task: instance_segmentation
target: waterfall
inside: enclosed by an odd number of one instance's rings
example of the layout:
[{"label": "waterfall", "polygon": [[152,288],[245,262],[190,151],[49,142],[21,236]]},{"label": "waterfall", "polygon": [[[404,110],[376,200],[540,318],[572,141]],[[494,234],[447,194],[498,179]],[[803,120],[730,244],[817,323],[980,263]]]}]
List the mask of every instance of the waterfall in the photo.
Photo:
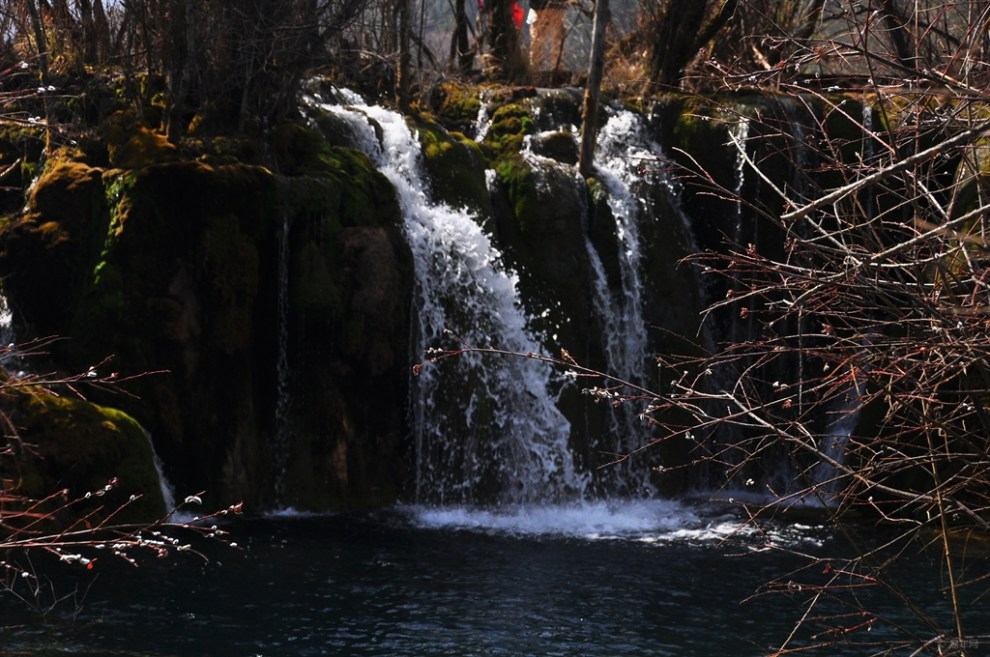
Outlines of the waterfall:
[{"label": "waterfall", "polygon": [[282,219],[277,238],[278,255],[277,322],[276,401],[274,424],[274,437],[272,449],[275,504],[284,504],[285,481],[288,467],[289,431],[289,377],[290,373],[288,353],[289,345],[289,213],[285,205],[288,201],[288,190],[282,188],[283,202]]},{"label": "waterfall", "polygon": [[[865,101],[862,108],[862,128],[864,136],[861,154],[862,160],[866,167],[864,174],[870,173],[875,166],[876,148],[874,131],[873,107]],[[864,196],[863,203],[864,210],[872,217],[875,200],[875,187],[869,184],[863,191]]]},{"label": "waterfall", "polygon": [[[581,498],[588,478],[576,471],[568,445],[570,425],[555,405],[557,391],[547,365],[527,358],[494,357],[478,353],[466,353],[423,368],[411,383],[414,437],[416,445],[416,501],[443,504],[470,503],[511,504]],[[501,255],[470,212],[429,201],[418,139],[400,114],[378,107],[355,103],[347,107],[322,104],[320,108],[348,122],[356,137],[356,143],[377,165],[394,186],[404,218],[404,232],[415,261],[413,351],[420,358],[436,347],[456,347],[451,335],[473,346],[489,346],[521,354],[542,352],[540,341],[527,328],[528,320],[517,290],[517,275],[503,264]]]},{"label": "waterfall", "polygon": [[9,306],[9,302],[4,294],[0,291],[0,364],[5,368],[16,368],[21,359],[17,354],[16,343],[16,335],[13,326],[13,313]]},{"label": "waterfall", "polygon": [[743,235],[743,205],[741,201],[746,180],[746,146],[749,134],[750,120],[746,117],[741,117],[739,121],[729,128],[729,138],[736,151],[735,172],[736,176],[734,192],[736,198],[741,200],[735,203],[735,222],[733,228],[733,238],[735,245],[740,246],[744,245],[744,238],[751,242],[755,241],[755,236],[751,238]]},{"label": "waterfall", "polygon": [[8,302],[6,296],[0,293],[0,346],[6,346],[16,341],[13,325],[13,314]]},{"label": "waterfall", "polygon": [[491,118],[489,115],[489,106],[482,95],[480,98],[480,105],[478,113],[474,122],[474,140],[479,143],[483,142],[491,126]]},{"label": "waterfall", "polygon": [[175,495],[173,486],[166,476],[163,463],[160,458],[155,449],[151,434],[148,431],[144,431],[149,447],[151,453],[153,465],[158,478],[160,491],[167,515],[171,513],[176,509]]},{"label": "waterfall", "polygon": [[[645,201],[637,196],[638,187],[643,184],[641,169],[644,162],[656,161],[660,148],[646,139],[641,119],[631,112],[623,110],[612,113],[599,133],[596,148],[596,176],[609,192],[608,204],[614,218],[618,246],[619,288],[615,294],[609,287],[600,257],[590,240],[585,240],[594,277],[593,304],[604,325],[603,345],[609,373],[637,385],[644,384],[652,366],[648,363],[647,326],[644,317],[644,288],[641,271],[643,258],[639,224]],[[649,428],[638,416],[642,409],[634,404],[626,404],[612,409],[611,427],[615,452],[630,453],[642,447],[650,438]],[[653,494],[647,468],[631,463],[613,474],[613,487],[623,494]],[[639,472],[630,472],[634,466]]]},{"label": "waterfall", "polygon": [[[840,464],[845,463],[845,454],[850,435],[856,430],[860,417],[862,392],[857,384],[850,384],[845,396],[836,401],[826,420],[826,430],[818,446],[822,454],[830,460]],[[836,502],[836,497],[841,491],[842,487],[840,479],[843,475],[840,469],[824,458],[814,466],[811,475],[811,482],[818,497],[825,505],[829,506]]]},{"label": "waterfall", "polygon": [[[818,447],[824,458],[813,467],[810,480],[819,497],[814,502],[822,501],[825,505],[831,505],[837,502],[836,498],[842,491],[842,470],[829,461],[844,464],[846,460],[846,451],[850,437],[856,429],[861,418],[864,392],[861,383],[854,379],[848,385],[846,391],[832,403],[825,420],[825,430]],[[863,102],[861,120],[863,136],[862,150],[860,154],[863,164],[870,167],[875,156],[875,146],[873,142],[873,110],[871,104]],[[863,207],[871,219],[874,199],[873,186],[868,186],[863,193]],[[863,345],[863,349],[873,348],[867,339]]]},{"label": "waterfall", "polygon": [[644,136],[641,121],[633,112],[621,111],[611,115],[598,136],[596,175],[609,191],[608,203],[616,222],[616,231],[620,252],[621,297],[609,303],[617,314],[610,321],[617,327],[605,336],[610,370],[622,378],[635,383],[642,383],[646,371],[647,329],[643,314],[642,251],[639,226],[641,200],[636,195],[636,186],[643,184],[640,169],[645,161],[656,160],[659,147],[649,151],[641,145],[648,143]]}]

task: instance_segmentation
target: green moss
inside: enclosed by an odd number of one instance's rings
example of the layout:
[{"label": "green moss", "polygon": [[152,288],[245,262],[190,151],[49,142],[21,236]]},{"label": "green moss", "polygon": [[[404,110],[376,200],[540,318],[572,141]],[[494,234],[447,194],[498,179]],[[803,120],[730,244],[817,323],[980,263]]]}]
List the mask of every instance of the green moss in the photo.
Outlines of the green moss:
[{"label": "green moss", "polygon": [[[94,519],[113,511],[134,496],[139,496],[114,518],[119,522],[148,522],[162,517],[165,510],[149,440],[141,426],[130,416],[116,409],[96,405],[71,396],[57,396],[40,388],[6,391],[5,403],[20,426],[20,435],[24,442],[33,445],[33,454],[22,453],[14,460],[18,471],[14,476],[21,482],[19,493],[33,497],[43,497],[61,489],[68,489],[69,499],[102,490],[115,478],[119,483],[111,490],[94,498],[89,508],[103,506]],[[80,508],[75,508],[73,513],[80,514]]]},{"label": "green moss", "polygon": [[491,125],[485,137],[484,144],[492,154],[492,159],[498,159],[520,152],[524,136],[534,133],[536,128],[531,112],[528,108],[518,103],[508,103],[497,108],[491,117]]},{"label": "green moss", "polygon": [[[536,196],[535,181],[531,167],[519,154],[512,156],[503,157],[496,165],[496,172],[506,191],[516,217],[524,224],[523,218],[529,215],[537,200]],[[524,225],[520,228],[525,229]]]},{"label": "green moss", "polygon": [[481,109],[480,88],[451,82],[443,82],[435,91],[431,103],[441,122],[445,125],[463,132],[473,125]]},{"label": "green moss", "polygon": [[45,299],[45,304],[36,306],[35,311],[24,318],[40,333],[64,333],[66,319],[74,311],[79,296],[89,283],[89,277],[105,240],[106,224],[102,171],[67,158],[67,154],[62,151],[54,154],[29,197],[27,210],[4,229],[3,273],[9,280],[12,289]]},{"label": "green moss", "polygon": [[177,161],[181,158],[175,146],[169,142],[165,136],[153,131],[139,122],[135,117],[123,112],[117,112],[108,123],[105,133],[110,165],[116,168],[127,169],[140,169],[150,165]]},{"label": "green moss", "polygon": [[[25,184],[31,180],[31,176],[23,177],[24,173],[32,173],[37,164],[41,159],[45,143],[45,133],[43,128],[13,123],[0,124],[0,168],[4,168],[19,162],[16,171],[22,175],[16,184]],[[5,180],[3,184],[8,185],[11,181]]]},{"label": "green moss", "polygon": [[535,154],[553,159],[559,162],[571,165],[577,165],[579,157],[579,149],[574,134],[568,131],[557,131],[538,135],[533,137],[530,144],[532,150]]},{"label": "green moss", "polygon": [[359,225],[396,226],[401,225],[401,214],[393,185],[362,152],[347,147],[335,147],[330,151],[334,168],[328,177],[339,193],[339,204],[333,210],[342,225]]},{"label": "green moss", "polygon": [[437,199],[453,207],[465,207],[479,215],[491,214],[485,172],[485,161],[480,147],[473,141],[458,133],[451,134],[435,123],[421,121],[417,123],[417,132],[423,151],[424,163],[430,179],[432,191]]},{"label": "green moss", "polygon": [[299,123],[287,123],[277,126],[272,133],[272,146],[279,173],[292,176],[325,174],[334,170],[334,159],[331,153],[331,149],[320,133]]}]

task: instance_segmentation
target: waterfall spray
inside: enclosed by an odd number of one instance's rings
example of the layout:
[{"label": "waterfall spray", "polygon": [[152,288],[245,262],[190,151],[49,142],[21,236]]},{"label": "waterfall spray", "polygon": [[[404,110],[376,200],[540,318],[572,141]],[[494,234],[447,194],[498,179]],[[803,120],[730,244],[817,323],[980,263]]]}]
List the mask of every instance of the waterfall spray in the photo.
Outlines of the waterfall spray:
[{"label": "waterfall spray", "polygon": [[[568,445],[570,425],[555,405],[557,395],[547,367],[525,359],[496,359],[471,352],[434,367],[425,367],[413,381],[411,407],[416,409],[414,432],[417,455],[417,501],[433,503],[516,503],[580,498],[588,478],[576,472]],[[429,201],[418,140],[401,115],[379,107],[355,103],[347,107],[323,104],[318,107],[346,121],[355,135],[355,145],[366,153],[393,184],[404,216],[403,229],[415,262],[414,308],[416,313],[413,352],[420,357],[436,346],[450,343],[450,333],[475,346],[491,346],[522,354],[542,351],[539,341],[527,328],[528,319],[517,291],[518,276],[506,267],[499,252],[470,212]]]}]

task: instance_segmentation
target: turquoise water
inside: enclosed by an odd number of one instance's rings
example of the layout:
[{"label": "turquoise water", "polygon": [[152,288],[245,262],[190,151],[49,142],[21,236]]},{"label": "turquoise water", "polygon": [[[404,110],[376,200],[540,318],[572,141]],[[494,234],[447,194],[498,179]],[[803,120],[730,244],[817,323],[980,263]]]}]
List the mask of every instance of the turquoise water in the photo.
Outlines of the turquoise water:
[{"label": "turquoise water", "polygon": [[[208,563],[192,556],[143,562],[141,568],[100,560],[95,582],[75,569],[80,594],[88,586],[84,601],[66,600],[44,615],[5,602],[0,654],[37,657],[50,655],[209,656],[353,655],[438,656],[522,655],[611,656],[619,655],[736,656],[759,655],[786,637],[812,591],[807,585],[824,579],[821,564],[809,569],[801,555],[843,549],[828,527],[798,523],[775,525],[769,534],[757,532],[725,510],[660,503],[637,503],[616,508],[605,505],[529,508],[497,512],[405,508],[378,514],[309,517],[290,514],[244,520],[228,527],[239,548],[204,543]],[[881,621],[849,633],[847,644],[810,655],[873,655],[868,645],[896,635]],[[879,594],[866,590],[859,594],[911,628],[913,620]],[[940,596],[925,586],[919,594],[925,607],[941,615],[947,608]],[[783,593],[746,598],[778,577]],[[798,633],[805,640],[824,627],[838,624],[834,619]],[[844,627],[858,625],[861,619],[843,618]],[[58,579],[63,592],[69,587],[64,575]]]}]

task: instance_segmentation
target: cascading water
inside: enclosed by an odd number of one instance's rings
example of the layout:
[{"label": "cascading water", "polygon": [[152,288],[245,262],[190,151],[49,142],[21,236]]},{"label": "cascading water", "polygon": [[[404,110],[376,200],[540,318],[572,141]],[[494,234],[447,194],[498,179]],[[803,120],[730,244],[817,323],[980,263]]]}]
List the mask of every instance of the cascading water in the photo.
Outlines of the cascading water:
[{"label": "cascading water", "polygon": [[0,345],[5,346],[15,342],[15,335],[13,327],[13,314],[9,306],[6,296],[0,293]]},{"label": "cascading water", "polygon": [[[824,458],[813,468],[811,477],[820,501],[827,505],[834,503],[836,497],[841,491],[842,466],[846,461],[846,452],[850,437],[856,429],[861,419],[864,392],[859,382],[854,377],[846,391],[832,403],[823,438],[818,446]],[[873,141],[873,107],[868,103],[863,103],[861,119],[863,138],[861,156],[863,162],[869,165],[875,157],[875,145]],[[862,206],[868,214],[872,211],[874,200],[874,190],[869,185],[864,191]],[[863,349],[871,348],[867,342]]]},{"label": "cascading water", "polygon": [[[596,176],[609,192],[608,203],[615,221],[620,279],[617,295],[610,289],[600,257],[590,240],[585,240],[594,276],[594,307],[604,323],[603,347],[606,355],[608,371],[623,380],[639,385],[645,383],[645,376],[652,369],[647,361],[647,326],[644,317],[644,288],[641,273],[642,250],[639,225],[644,201],[637,197],[636,188],[643,183],[641,169],[644,162],[656,161],[661,152],[659,146],[652,144],[645,137],[641,120],[631,112],[619,111],[611,114],[599,133],[596,148]],[[630,453],[642,447],[650,438],[649,428],[638,417],[641,408],[626,404],[613,408],[611,425],[616,453]],[[647,469],[640,467],[635,474],[627,468],[614,468],[612,487],[627,495],[649,494],[653,492]]]},{"label": "cascading water", "polygon": [[[747,152],[750,129],[750,119],[744,116],[739,118],[738,122],[729,127],[729,139],[736,151],[735,170],[736,180],[733,192],[738,200],[735,204],[735,214],[732,232],[734,247],[741,249],[750,244],[756,244],[759,238],[758,227],[755,222],[747,222],[743,200],[746,190],[747,178],[746,173],[748,165]],[[735,312],[730,319],[731,324],[728,336],[732,343],[739,343],[754,339],[755,327],[752,312],[754,308],[751,301],[749,309],[751,313],[742,320]],[[755,183],[759,185],[759,176]]]},{"label": "cascading water", "polygon": [[[739,121],[729,128],[729,137],[737,153],[735,168],[736,179],[734,192],[737,199],[741,199],[743,194],[746,181],[746,145],[749,135],[750,120],[746,117],[741,117]],[[743,235],[743,205],[740,201],[735,204],[736,209],[735,224],[733,228],[733,238],[736,245],[742,245],[745,238],[752,242],[752,237]]]},{"label": "cascading water", "polygon": [[474,125],[475,141],[479,143],[484,140],[491,125],[491,120],[489,114],[489,106],[482,96],[478,114],[475,120]]},{"label": "cascading water", "polygon": [[153,464],[158,477],[160,490],[164,505],[167,513],[171,513],[176,509],[176,505],[174,489],[171,483],[168,479],[164,470],[164,465],[154,447],[154,444],[150,433],[146,432],[145,433],[151,451]]},{"label": "cascading water", "polygon": [[[603,494],[608,501],[590,502],[593,476],[577,469],[572,456],[571,428],[557,405],[559,395],[569,384],[555,378],[550,368],[535,360],[469,352],[424,366],[411,381],[410,411],[416,461],[415,501],[424,505],[498,507],[498,517],[569,513],[588,516],[605,525],[624,513],[651,516],[647,523],[681,513],[675,504],[658,500],[634,502],[655,492],[649,481],[650,467],[629,462],[594,475],[594,494]],[[414,258],[415,276],[411,346],[416,356],[427,357],[431,348],[456,348],[459,343],[491,347],[522,354],[547,351],[541,335],[536,335],[516,288],[518,281],[472,213],[432,201],[422,167],[419,141],[401,114],[366,104],[353,93],[337,92],[337,104],[309,99],[312,109],[333,115],[344,127],[333,133],[366,154],[393,184],[403,215],[405,236]],[[643,228],[654,229],[651,212],[673,209],[682,225],[673,230],[693,245],[688,217],[679,209],[676,186],[655,164],[665,158],[660,147],[648,139],[642,120],[631,112],[616,111],[599,134],[596,175],[610,195],[608,201],[615,224],[615,252],[609,253],[608,268],[590,239],[586,240],[590,301],[604,332],[600,340],[608,371],[632,382],[643,384],[656,368],[649,357],[645,300]],[[613,409],[612,425],[599,436],[591,436],[590,450],[620,455],[638,449],[651,439],[647,428],[636,416],[641,409],[630,403]],[[574,167],[524,149],[522,153],[539,179],[565,185],[568,175],[579,190],[585,184]]]},{"label": "cascading water", "polygon": [[[611,116],[600,132],[597,147],[597,177],[609,191],[608,203],[615,219],[620,252],[621,299],[595,299],[602,306],[598,309],[609,316],[611,328],[605,337],[610,370],[622,378],[640,384],[646,371],[647,331],[643,315],[643,284],[640,271],[642,255],[638,222],[640,218],[640,202],[635,195],[635,185],[642,183],[638,170],[642,162],[656,160],[656,153],[643,148],[641,144],[647,143],[642,134],[643,129],[638,117],[627,111],[621,111]],[[598,286],[603,293],[608,291]]]},{"label": "cascading water", "polygon": [[[547,366],[525,358],[490,357],[474,351],[422,369],[412,382],[411,408],[415,409],[414,428],[418,461],[416,488],[417,501],[429,503],[484,503],[509,504],[580,499],[588,479],[576,471],[568,446],[570,424],[555,405],[555,391]],[[416,315],[413,352],[421,355],[438,346],[453,346],[451,334],[473,346],[489,346],[521,354],[543,351],[537,339],[527,329],[527,318],[517,292],[517,277],[502,264],[502,258],[471,213],[428,200],[418,140],[401,115],[379,107],[356,103],[346,107],[323,104],[321,108],[348,122],[355,135],[357,144],[377,165],[394,186],[404,217],[404,231],[415,262],[414,310]]]},{"label": "cascading water", "polygon": [[[290,227],[288,211],[283,207],[282,221],[278,235],[277,337],[278,341],[276,368],[276,399],[273,453],[274,487],[275,503],[278,505],[283,503],[288,465],[289,425],[289,376],[290,372],[288,355],[289,337],[289,231]],[[287,197],[286,190],[283,190],[283,197]]]},{"label": "cascading water", "polygon": [[[601,346],[605,360],[604,370],[614,377],[639,385],[648,384],[648,376],[656,369],[649,357],[648,330],[645,314],[646,296],[643,275],[644,248],[641,227],[658,212],[672,214],[681,224],[673,233],[683,234],[687,250],[695,247],[690,222],[680,205],[680,191],[676,183],[663,171],[662,162],[667,160],[662,148],[649,138],[642,118],[633,112],[608,108],[608,120],[599,132],[596,146],[595,175],[608,192],[607,202],[613,219],[616,243],[615,261],[617,270],[610,279],[607,269],[589,234],[584,241],[589,266],[592,306],[601,326]],[[634,402],[610,406],[610,423],[605,435],[592,437],[594,451],[621,457],[618,461],[596,473],[596,493],[617,497],[636,497],[655,493],[649,474],[650,468],[620,456],[632,454],[650,441],[650,429],[639,416],[643,409]],[[579,188],[586,184],[575,167],[533,152],[532,145],[540,138],[551,138],[566,131],[576,136],[579,132],[575,126],[564,126],[552,132],[526,137],[522,154],[536,173],[555,169],[570,174]],[[654,208],[656,191],[663,193],[663,209]]]}]

